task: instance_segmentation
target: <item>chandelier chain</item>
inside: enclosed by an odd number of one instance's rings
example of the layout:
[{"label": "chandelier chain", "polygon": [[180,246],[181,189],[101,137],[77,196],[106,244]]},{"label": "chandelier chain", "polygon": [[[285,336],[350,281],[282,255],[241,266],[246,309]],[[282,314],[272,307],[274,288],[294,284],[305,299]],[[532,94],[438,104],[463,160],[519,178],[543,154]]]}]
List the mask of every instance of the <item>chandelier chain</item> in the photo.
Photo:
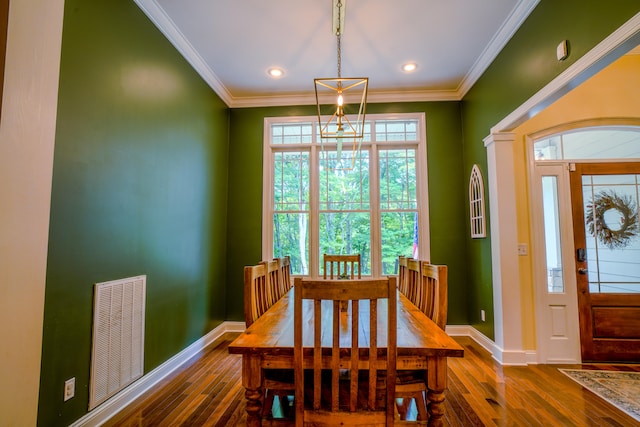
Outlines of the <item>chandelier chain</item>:
[{"label": "chandelier chain", "polygon": [[337,19],[338,23],[336,34],[337,38],[337,74],[338,78],[341,78],[341,43],[342,29],[340,25],[341,21],[342,5],[342,1],[338,0],[337,6],[338,10],[338,15]]}]

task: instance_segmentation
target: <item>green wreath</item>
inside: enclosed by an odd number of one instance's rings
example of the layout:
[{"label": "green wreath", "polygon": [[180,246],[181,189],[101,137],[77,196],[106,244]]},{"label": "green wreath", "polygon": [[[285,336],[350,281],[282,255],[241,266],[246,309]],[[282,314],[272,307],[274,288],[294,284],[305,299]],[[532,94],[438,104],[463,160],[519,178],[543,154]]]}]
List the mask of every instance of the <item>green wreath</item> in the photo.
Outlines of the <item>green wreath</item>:
[{"label": "green wreath", "polygon": [[[603,191],[596,195],[593,201],[587,205],[586,220],[586,224],[590,233],[601,241],[605,245],[611,249],[621,249],[625,247],[629,244],[632,237],[636,236],[638,229],[637,217],[638,217],[636,206],[630,196],[626,195],[620,196],[613,191]],[[620,213],[620,228],[612,230],[605,220],[605,213],[613,208]]]}]

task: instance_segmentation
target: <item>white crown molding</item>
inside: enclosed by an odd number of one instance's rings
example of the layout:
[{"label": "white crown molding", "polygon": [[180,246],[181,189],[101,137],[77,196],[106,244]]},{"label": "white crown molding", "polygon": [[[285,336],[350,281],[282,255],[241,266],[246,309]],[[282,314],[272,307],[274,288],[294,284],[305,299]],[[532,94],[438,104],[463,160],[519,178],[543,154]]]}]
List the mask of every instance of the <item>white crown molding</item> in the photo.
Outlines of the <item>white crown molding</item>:
[{"label": "white crown molding", "polygon": [[534,116],[556,100],[602,69],[623,53],[632,49],[640,43],[640,13],[637,14],[620,27],[614,32],[571,65],[562,73],[511,113],[490,129],[492,134],[511,130]]},{"label": "white crown molding", "polygon": [[216,75],[182,33],[178,29],[173,20],[171,20],[162,7],[161,8],[155,0],[134,0],[139,7],[191,65],[194,69],[229,107],[233,98],[230,93]]},{"label": "white crown molding", "polygon": [[[241,108],[279,106],[308,105],[315,104],[315,95],[311,92],[303,94],[275,95],[239,97],[234,97],[173,22],[156,0],[134,0],[139,7],[191,65],[194,69],[214,91],[229,108]],[[397,102],[460,101],[482,74],[537,4],[540,0],[520,0],[506,21],[473,66],[456,90],[417,90],[388,92],[384,91],[370,91],[368,97],[369,103]]]},{"label": "white crown molding", "polygon": [[[394,92],[372,91],[370,90],[367,97],[367,103],[415,102],[440,101],[458,101],[461,99],[456,91],[410,91]],[[231,108],[267,107],[276,106],[315,105],[315,95],[311,92],[307,94],[280,95],[266,96],[244,97],[234,97],[226,104]]]},{"label": "white crown molding", "polygon": [[463,79],[457,90],[459,99],[462,99],[494,60],[500,52],[538,4],[540,0],[520,0],[504,23],[486,47]]}]

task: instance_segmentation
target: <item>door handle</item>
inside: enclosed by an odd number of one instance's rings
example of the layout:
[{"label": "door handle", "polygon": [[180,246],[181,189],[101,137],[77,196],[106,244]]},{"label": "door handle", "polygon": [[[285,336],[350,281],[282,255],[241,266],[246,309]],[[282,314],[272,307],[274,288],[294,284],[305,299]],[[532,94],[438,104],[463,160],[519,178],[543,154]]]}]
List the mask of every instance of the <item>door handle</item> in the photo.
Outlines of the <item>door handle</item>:
[{"label": "door handle", "polygon": [[586,275],[588,272],[589,271],[585,268],[578,268],[578,273],[582,275]]}]

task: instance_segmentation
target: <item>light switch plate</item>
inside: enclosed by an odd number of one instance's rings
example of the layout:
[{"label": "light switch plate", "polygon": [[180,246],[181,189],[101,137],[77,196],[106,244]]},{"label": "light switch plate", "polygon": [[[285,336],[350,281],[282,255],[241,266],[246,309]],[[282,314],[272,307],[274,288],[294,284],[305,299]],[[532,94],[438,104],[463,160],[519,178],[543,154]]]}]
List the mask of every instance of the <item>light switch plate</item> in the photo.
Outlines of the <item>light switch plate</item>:
[{"label": "light switch plate", "polygon": [[557,47],[557,57],[558,61],[561,61],[567,58],[568,54],[568,49],[567,40],[563,40]]}]

